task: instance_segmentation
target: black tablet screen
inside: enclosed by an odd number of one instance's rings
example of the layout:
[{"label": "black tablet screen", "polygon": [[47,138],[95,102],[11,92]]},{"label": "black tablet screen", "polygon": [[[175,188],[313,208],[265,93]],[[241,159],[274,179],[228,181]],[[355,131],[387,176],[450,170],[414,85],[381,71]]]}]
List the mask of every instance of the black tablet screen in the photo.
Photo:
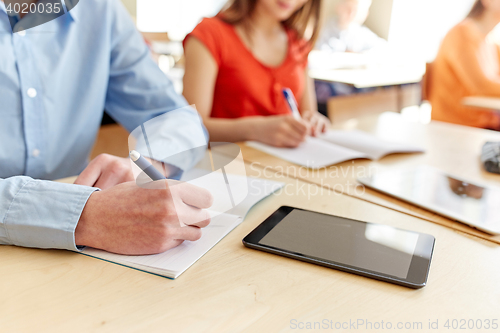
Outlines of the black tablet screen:
[{"label": "black tablet screen", "polygon": [[350,266],[394,276],[399,278],[406,279],[419,237],[418,233],[398,229],[388,226],[360,222],[303,210],[294,209],[289,213],[271,230],[258,242],[261,244],[310,257],[319,258]]}]

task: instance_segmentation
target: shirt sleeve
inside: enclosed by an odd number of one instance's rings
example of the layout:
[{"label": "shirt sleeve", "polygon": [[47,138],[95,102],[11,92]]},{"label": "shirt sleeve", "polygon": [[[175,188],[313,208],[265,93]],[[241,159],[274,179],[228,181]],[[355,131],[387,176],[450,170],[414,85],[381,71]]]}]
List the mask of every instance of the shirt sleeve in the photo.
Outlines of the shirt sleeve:
[{"label": "shirt sleeve", "polygon": [[186,36],[183,42],[183,46],[189,38],[194,37],[200,41],[209,51],[213,57],[219,68],[223,62],[223,49],[222,45],[225,34],[222,30],[222,26],[224,23],[220,21],[220,19],[216,17],[213,18],[204,18],[201,23],[196,26],[193,31]]},{"label": "shirt sleeve", "polygon": [[347,49],[345,43],[341,42],[339,38],[340,38],[340,31],[337,26],[335,19],[330,19],[325,25],[322,29],[320,35],[316,44],[316,48],[321,51],[338,52],[343,52]]},{"label": "shirt sleeve", "polygon": [[485,96],[500,97],[500,77],[498,73],[494,73],[483,68],[481,59],[482,55],[481,45],[481,41],[474,37],[471,32],[467,31],[465,26],[460,30],[454,31],[454,34],[447,41],[447,45],[442,45],[448,49],[446,55],[450,64],[460,80],[473,95],[480,96]]},{"label": "shirt sleeve", "polygon": [[[446,56],[448,64],[451,66],[459,81],[472,96],[483,96],[500,97],[500,76],[496,73],[490,73],[487,69],[483,68],[481,58],[481,41],[463,26],[461,30],[454,31],[454,32],[442,47],[446,49]],[[482,124],[486,127],[495,129],[500,127],[500,116],[495,113],[478,109],[473,112],[477,122]],[[463,119],[470,118],[470,112],[466,107],[456,111],[461,113]]]},{"label": "shirt sleeve", "polygon": [[[191,168],[203,155],[205,149],[194,149],[200,147],[207,147],[208,133],[194,108],[187,107],[187,103],[183,97],[175,92],[173,84],[154,62],[144,41],[122,4],[117,0],[109,0],[112,7],[110,11],[111,29],[110,35],[111,41],[110,68],[108,89],[105,106],[107,112],[130,132],[132,132],[154,118],[161,116],[161,126],[155,126],[159,130],[152,133],[148,140],[152,147],[156,147],[156,156],[170,156],[185,152],[190,158],[178,159],[179,163],[173,165],[182,171]],[[146,156],[153,158],[147,151],[140,151]]]},{"label": "shirt sleeve", "polygon": [[296,32],[292,30],[287,31],[290,43],[290,52],[298,65],[301,69],[305,70],[308,66],[308,57],[314,46],[308,41],[302,38],[300,38]]},{"label": "shirt sleeve", "polygon": [[380,37],[367,27],[365,26],[361,26],[360,33],[360,52],[363,52],[368,51],[377,47],[383,46],[387,44],[386,40]]},{"label": "shirt sleeve", "polygon": [[74,233],[81,214],[91,194],[98,189],[84,186],[65,184],[48,181],[35,180],[29,177],[20,176],[0,180],[0,245],[14,245],[26,247],[64,249],[78,251],[75,242]]}]

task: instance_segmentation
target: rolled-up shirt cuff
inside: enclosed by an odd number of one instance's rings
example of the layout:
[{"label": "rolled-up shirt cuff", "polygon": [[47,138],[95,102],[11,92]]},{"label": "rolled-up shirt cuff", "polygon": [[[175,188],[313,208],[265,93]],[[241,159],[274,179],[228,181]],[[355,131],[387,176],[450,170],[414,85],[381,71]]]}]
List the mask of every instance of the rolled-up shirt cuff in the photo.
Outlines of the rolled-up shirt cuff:
[{"label": "rolled-up shirt cuff", "polygon": [[65,249],[75,251],[79,251],[75,243],[74,233],[82,212],[91,194],[99,189],[84,186],[59,183],[49,181],[31,180],[23,185],[14,196],[4,218],[3,225],[10,243],[17,246],[42,248]]}]

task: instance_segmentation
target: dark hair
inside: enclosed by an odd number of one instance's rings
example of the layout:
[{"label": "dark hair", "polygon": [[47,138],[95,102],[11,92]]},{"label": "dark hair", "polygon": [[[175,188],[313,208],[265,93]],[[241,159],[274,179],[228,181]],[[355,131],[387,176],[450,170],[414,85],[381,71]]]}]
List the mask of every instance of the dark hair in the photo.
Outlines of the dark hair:
[{"label": "dark hair", "polygon": [[[289,18],[285,21],[283,23],[285,27],[296,32],[299,38],[306,38],[306,33],[308,42],[313,46],[316,41],[320,31],[320,27],[321,9],[323,0],[309,0],[305,5],[298,10]],[[242,24],[245,26],[245,30],[250,30],[247,19],[253,14],[258,0],[229,0],[217,16],[229,24]]]},{"label": "dark hair", "polygon": [[476,18],[481,16],[485,10],[485,8],[482,2],[482,0],[476,0],[471,10],[467,16],[469,18]]}]

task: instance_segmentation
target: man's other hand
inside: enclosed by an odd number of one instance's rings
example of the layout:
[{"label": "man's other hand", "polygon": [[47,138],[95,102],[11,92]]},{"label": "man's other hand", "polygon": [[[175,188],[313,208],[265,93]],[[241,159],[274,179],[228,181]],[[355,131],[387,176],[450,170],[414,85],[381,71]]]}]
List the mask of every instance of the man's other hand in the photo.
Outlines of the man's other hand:
[{"label": "man's other hand", "polygon": [[74,184],[96,187],[104,190],[125,182],[134,181],[134,177],[131,166],[131,161],[127,158],[122,158],[106,154],[101,154],[91,161],[89,164],[76,180]]}]

